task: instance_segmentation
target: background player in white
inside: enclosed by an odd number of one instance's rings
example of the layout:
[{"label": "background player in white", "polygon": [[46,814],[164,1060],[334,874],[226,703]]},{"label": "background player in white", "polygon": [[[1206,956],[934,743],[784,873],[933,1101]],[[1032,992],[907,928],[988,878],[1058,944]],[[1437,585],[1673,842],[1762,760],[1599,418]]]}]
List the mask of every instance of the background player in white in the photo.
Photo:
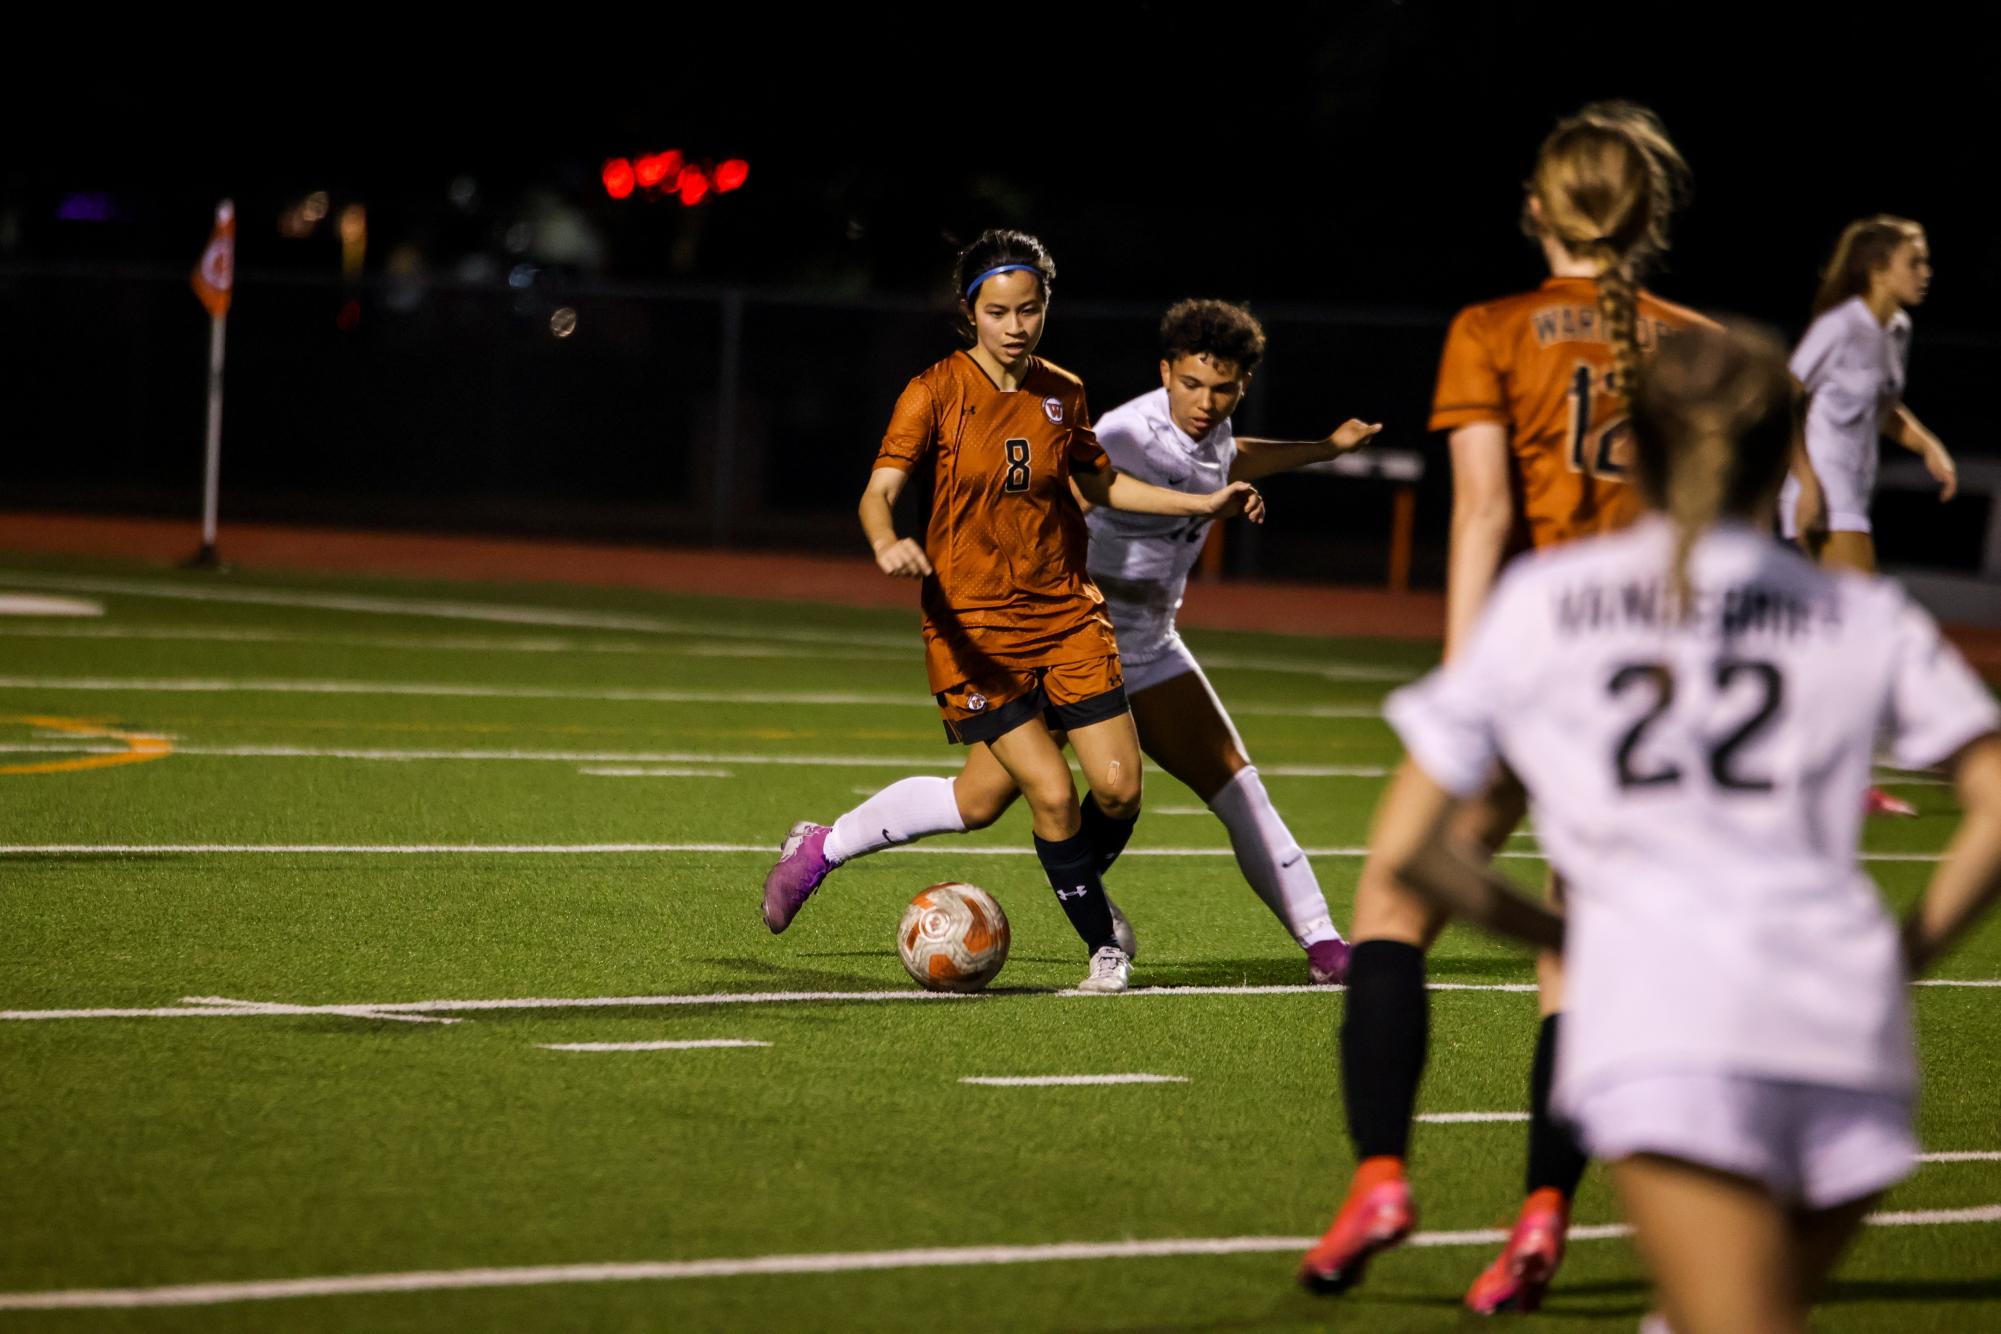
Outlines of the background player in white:
[{"label": "background player in white", "polygon": [[[1758,332],[1697,330],[1668,341],[1644,371],[1632,401],[1638,482],[1656,513],[1623,534],[1580,541],[1521,562],[1504,577],[1460,656],[1391,700],[1387,711],[1412,755],[1380,812],[1374,839],[1407,883],[1471,919],[1565,955],[1568,1021],[1559,1044],[1555,1100],[1594,1156],[1607,1161],[1675,1332],[1804,1330],[1808,1300],[1879,1193],[1912,1169],[1915,1068],[1905,985],[2001,893],[2001,710],[1927,616],[1895,585],[1817,569],[1760,532],[1787,465],[1794,398],[1781,344]],[[1853,800],[1880,734],[1902,764],[1950,766],[1967,816],[1901,937],[1856,857],[1862,814]],[[1454,846],[1447,825],[1503,761],[1526,783],[1545,850],[1570,887],[1560,919]]]},{"label": "background player in white", "polygon": [[[1879,436],[1886,435],[1918,455],[1941,486],[1941,502],[1952,499],[1957,487],[1956,465],[1940,439],[1925,428],[1903,402],[1912,329],[1908,308],[1924,302],[1932,276],[1928,242],[1918,223],[1886,214],[1853,221],[1840,236],[1813,303],[1814,320],[1791,357],[1791,370],[1809,394],[1804,433],[1807,450],[1827,496],[1828,532],[1810,535],[1803,545],[1824,564],[1867,572],[1877,569],[1870,514],[1879,460]],[[1873,786],[1868,789],[1867,808],[1872,814],[1916,816],[1915,807]],[[1800,540],[1792,509],[1799,483],[1790,480],[1781,494],[1781,519],[1786,537]]]},{"label": "background player in white", "polygon": [[[1321,985],[1341,981],[1348,955],[1309,862],[1275,809],[1226,712],[1175,629],[1175,613],[1209,527],[1208,519],[1145,516],[1091,506],[1088,567],[1116,630],[1127,695],[1144,753],[1202,797],[1227,827],[1239,863],[1256,893],[1307,952],[1310,980]],[[1096,422],[1097,439],[1119,473],[1190,496],[1202,495],[1346,452],[1374,437],[1382,427],[1350,419],[1327,438],[1311,441],[1236,438],[1229,423],[1265,350],[1265,332],[1246,308],[1220,300],[1189,300],[1172,307],[1162,321],[1161,388],[1115,408]],[[824,846],[830,866],[930,835],[989,827],[1020,794],[1012,777],[984,749],[973,748],[955,780],[908,779],[892,785],[839,818]],[[1088,793],[1080,803],[1080,823],[1104,871],[1118,858],[1137,818],[1113,816]],[[1130,955],[1135,946],[1131,929],[1114,908],[1122,944]]]},{"label": "background player in white", "polygon": [[[1828,532],[1811,552],[1825,564],[1869,572],[1877,569],[1870,515],[1882,434],[1919,456],[1941,487],[1940,501],[1950,500],[1957,490],[1956,464],[1940,439],[1923,426],[1903,401],[1913,323],[1907,309],[1924,302],[1933,275],[1927,239],[1917,222],[1879,214],[1850,224],[1840,236],[1813,303],[1814,319],[1791,358],[1790,368],[1809,396],[1805,429],[1806,447],[1827,496]],[[1799,538],[1790,503],[1799,485],[1790,480],[1781,494],[1781,516],[1787,538]]]}]

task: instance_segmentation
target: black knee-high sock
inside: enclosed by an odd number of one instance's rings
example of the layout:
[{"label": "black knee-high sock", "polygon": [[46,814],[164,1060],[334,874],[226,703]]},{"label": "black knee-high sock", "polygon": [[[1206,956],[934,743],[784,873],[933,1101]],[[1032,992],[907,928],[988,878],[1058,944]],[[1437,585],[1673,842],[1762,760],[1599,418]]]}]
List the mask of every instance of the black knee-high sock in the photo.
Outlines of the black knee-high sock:
[{"label": "black knee-high sock", "polygon": [[1589,1160],[1566,1123],[1552,1113],[1549,1103],[1557,1048],[1559,1015],[1552,1014],[1541,1021],[1532,1063],[1530,1084],[1531,1122],[1525,1187],[1530,1194],[1542,1188],[1556,1188],[1568,1200],[1575,1192]]},{"label": "black knee-high sock", "polygon": [[1350,1132],[1358,1157],[1406,1156],[1416,1095],[1424,1068],[1428,1039],[1428,1003],[1423,952],[1416,946],[1394,941],[1368,940],[1356,945],[1350,958],[1345,1009],[1340,1032],[1341,1076]]},{"label": "black knee-high sock", "polygon": [[1034,842],[1037,855],[1067,917],[1090,953],[1116,942],[1109,906],[1098,871],[1096,854],[1087,835],[1081,831],[1070,838],[1052,842],[1035,835]]},{"label": "black knee-high sock", "polygon": [[1136,825],[1137,815],[1121,819],[1106,814],[1093,793],[1087,792],[1080,803],[1081,832],[1087,837],[1097,858],[1097,869],[1101,875],[1110,869],[1127,844]]}]

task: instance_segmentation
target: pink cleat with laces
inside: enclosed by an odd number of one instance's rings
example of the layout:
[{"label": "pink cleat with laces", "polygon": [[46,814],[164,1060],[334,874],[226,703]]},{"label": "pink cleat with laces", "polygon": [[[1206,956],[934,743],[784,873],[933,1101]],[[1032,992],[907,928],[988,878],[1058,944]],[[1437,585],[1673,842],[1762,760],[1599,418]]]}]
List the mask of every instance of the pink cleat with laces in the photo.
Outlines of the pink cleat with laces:
[{"label": "pink cleat with laces", "polygon": [[825,856],[824,843],[832,828],[809,822],[799,822],[790,828],[779,859],[765,879],[763,889],[762,912],[765,923],[772,933],[782,933],[790,924],[804,903],[838,864]]},{"label": "pink cleat with laces", "polygon": [[1416,1215],[1399,1158],[1369,1158],[1359,1165],[1348,1195],[1332,1224],[1319,1242],[1303,1258],[1297,1275],[1302,1285],[1318,1295],[1340,1294],[1359,1282],[1371,1257],[1406,1240],[1415,1226]]},{"label": "pink cleat with laces", "polygon": [[1477,1278],[1465,1297],[1465,1305],[1476,1314],[1488,1315],[1506,1312],[1535,1312],[1563,1257],[1569,1218],[1568,1203],[1557,1189],[1545,1188],[1532,1193],[1521,1212],[1501,1255]]},{"label": "pink cleat with laces", "polygon": [[1913,804],[1889,794],[1876,786],[1867,790],[1865,798],[1865,814],[1872,817],[1888,816],[1914,819],[1919,813]]}]

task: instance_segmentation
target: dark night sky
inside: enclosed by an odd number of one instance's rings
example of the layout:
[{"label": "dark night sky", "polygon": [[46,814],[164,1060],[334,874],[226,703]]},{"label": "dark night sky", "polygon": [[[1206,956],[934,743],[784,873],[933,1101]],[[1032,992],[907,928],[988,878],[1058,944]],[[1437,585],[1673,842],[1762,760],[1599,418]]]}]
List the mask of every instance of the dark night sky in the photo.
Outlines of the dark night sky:
[{"label": "dark night sky", "polygon": [[[1797,324],[1828,242],[1849,216],[1886,209],[1927,222],[1941,272],[1927,322],[1977,333],[1975,306],[2001,295],[2001,242],[1978,206],[1997,120],[1987,100],[1992,44],[1961,20],[1905,5],[1870,28],[1801,7],[1795,25],[1776,23],[1777,6],[1621,8],[1616,19],[1579,6],[1364,0],[1319,9],[1159,6],[942,17],[939,10],[840,10],[838,20],[679,21],[650,30],[528,31],[461,49],[359,40],[350,55],[233,60],[204,85],[178,63],[70,80],[57,100],[17,84],[9,119],[38,125],[1,176],[9,198],[28,201],[30,224],[12,259],[123,254],[179,263],[205,230],[205,199],[234,192],[250,217],[312,187],[365,198],[383,234],[433,208],[451,175],[472,171],[495,193],[546,182],[583,200],[614,238],[609,278],[665,278],[674,234],[695,220],[674,206],[610,205],[594,182],[604,155],[672,145],[753,162],[752,187],[709,210],[689,279],[918,293],[938,289],[953,239],[999,221],[1040,230],[1058,256],[1069,296],[1153,299],[1195,290],[1275,301],[1449,308],[1535,280],[1537,256],[1514,230],[1521,178],[1552,119],[1597,96],[1628,96],[1655,106],[1691,161],[1697,185],[1661,289],[1694,303]],[[109,190],[130,201],[135,222],[80,240],[35,222],[34,204],[70,189]],[[286,262],[268,229],[245,227],[244,266]]]}]

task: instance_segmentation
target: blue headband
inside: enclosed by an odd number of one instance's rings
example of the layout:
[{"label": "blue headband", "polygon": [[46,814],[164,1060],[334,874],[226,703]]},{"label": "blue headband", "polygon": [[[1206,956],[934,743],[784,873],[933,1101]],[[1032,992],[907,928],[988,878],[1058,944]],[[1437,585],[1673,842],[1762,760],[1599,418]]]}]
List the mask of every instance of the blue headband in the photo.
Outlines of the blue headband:
[{"label": "blue headband", "polygon": [[987,279],[1002,273],[1013,271],[1025,271],[1035,273],[1041,283],[1046,284],[1046,277],[1037,265],[1022,263],[1008,263],[990,269],[978,275],[968,286],[965,293],[965,300],[970,303],[980,288]]}]

